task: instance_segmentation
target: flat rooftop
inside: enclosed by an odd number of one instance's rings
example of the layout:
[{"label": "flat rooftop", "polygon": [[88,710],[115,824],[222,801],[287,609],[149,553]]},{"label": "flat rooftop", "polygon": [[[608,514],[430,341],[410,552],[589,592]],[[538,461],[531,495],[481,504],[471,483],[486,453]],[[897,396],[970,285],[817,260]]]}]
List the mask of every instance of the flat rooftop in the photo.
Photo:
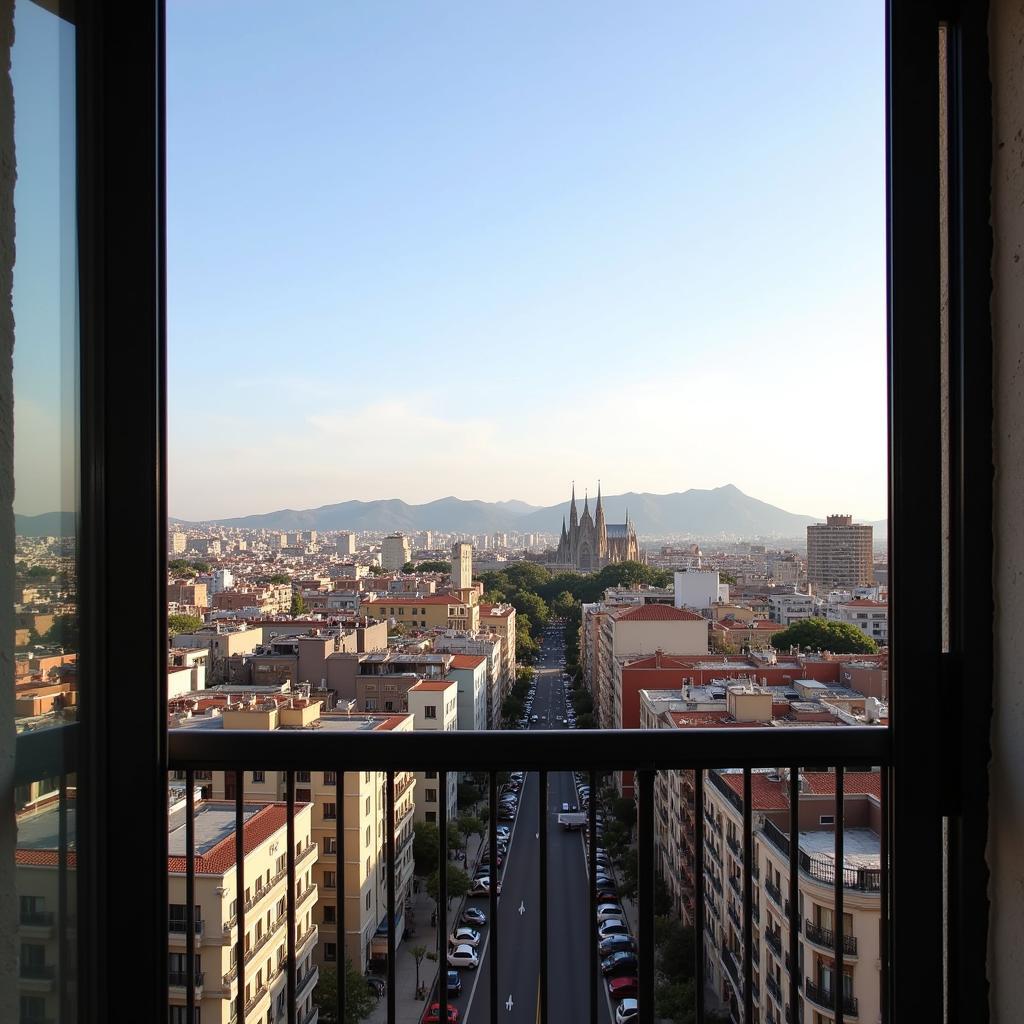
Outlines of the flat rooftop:
[{"label": "flat rooftop", "polygon": [[[872,830],[865,828],[845,828],[843,834],[844,867],[849,868],[880,869],[881,863],[880,836]],[[809,855],[833,862],[835,858],[835,834],[831,831],[801,832],[799,836],[799,848]]]},{"label": "flat rooftop", "polygon": [[[42,809],[17,820],[17,849],[51,850],[59,848],[60,830],[58,804],[55,800]],[[75,804],[72,798],[67,804],[67,842],[70,849],[75,849]]]},{"label": "flat rooftop", "polygon": [[[235,832],[235,801],[205,801],[196,805],[194,816],[195,842],[195,855],[203,856]],[[185,812],[183,808],[170,815],[168,826],[168,856],[186,857],[186,844]],[[267,805],[258,803],[250,803],[243,806],[243,818],[246,823]]]}]

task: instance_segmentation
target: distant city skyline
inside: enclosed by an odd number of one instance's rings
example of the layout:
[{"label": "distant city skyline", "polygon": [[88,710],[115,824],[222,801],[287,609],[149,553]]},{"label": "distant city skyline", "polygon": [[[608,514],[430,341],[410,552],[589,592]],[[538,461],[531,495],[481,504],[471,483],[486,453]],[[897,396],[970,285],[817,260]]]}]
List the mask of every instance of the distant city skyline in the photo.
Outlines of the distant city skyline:
[{"label": "distant city skyline", "polygon": [[464,2],[438,8],[310,2],[288,11],[268,2],[241,4],[171,3],[168,10],[169,511],[188,520],[390,497],[416,504],[447,495],[548,505],[564,500],[570,478],[615,490],[665,492],[730,483],[780,508],[822,517],[837,510],[875,521],[886,516],[883,6],[831,10],[804,1],[780,10],[751,2],[693,10],[668,3],[492,6]]}]

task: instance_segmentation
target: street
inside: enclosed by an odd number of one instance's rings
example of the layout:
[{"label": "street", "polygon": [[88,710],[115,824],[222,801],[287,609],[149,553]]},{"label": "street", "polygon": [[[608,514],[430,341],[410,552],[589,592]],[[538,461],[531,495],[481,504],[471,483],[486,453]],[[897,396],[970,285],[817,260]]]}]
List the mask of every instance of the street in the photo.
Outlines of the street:
[{"label": "street", "polygon": [[[581,1022],[588,1015],[589,941],[596,925],[590,915],[587,872],[584,851],[584,831],[564,831],[556,820],[564,802],[574,807],[578,802],[574,779],[568,771],[548,775],[547,823],[548,835],[548,1021]],[[504,1024],[536,1024],[540,1019],[540,925],[539,776],[532,772],[526,775],[503,876],[500,906],[499,1020]],[[554,644],[544,648],[536,666],[536,693],[531,713],[540,719],[528,727],[535,729],[568,728],[556,720],[565,714],[565,690],[562,682],[563,646],[560,630]],[[478,970],[463,973],[464,992],[458,1001],[463,1021],[475,1024],[489,1023],[490,947],[488,935]],[[600,1024],[612,1024],[610,1004],[602,983],[598,999]],[[487,910],[485,899],[477,904]]]}]

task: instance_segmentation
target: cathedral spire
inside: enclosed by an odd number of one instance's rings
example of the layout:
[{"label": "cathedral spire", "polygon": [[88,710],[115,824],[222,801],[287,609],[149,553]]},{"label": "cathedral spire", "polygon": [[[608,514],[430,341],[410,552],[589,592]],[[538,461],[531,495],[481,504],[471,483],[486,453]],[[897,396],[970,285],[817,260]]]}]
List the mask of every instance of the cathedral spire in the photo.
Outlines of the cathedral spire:
[{"label": "cathedral spire", "polygon": [[585,490],[584,516],[589,513],[588,503],[589,499],[587,490]]},{"label": "cathedral spire", "polygon": [[578,514],[576,504],[575,490],[574,481],[572,483],[572,492],[570,512],[570,536],[578,525]]},{"label": "cathedral spire", "polygon": [[600,512],[602,508],[601,489],[600,478],[598,484],[597,501],[596,508],[596,512]]}]

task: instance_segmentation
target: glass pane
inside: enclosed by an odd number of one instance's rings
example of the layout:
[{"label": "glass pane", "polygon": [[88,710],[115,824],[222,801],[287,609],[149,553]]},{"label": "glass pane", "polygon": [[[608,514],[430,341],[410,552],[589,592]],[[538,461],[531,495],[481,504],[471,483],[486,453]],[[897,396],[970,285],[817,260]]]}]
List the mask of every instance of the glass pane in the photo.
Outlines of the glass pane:
[{"label": "glass pane", "polygon": [[75,27],[35,3],[22,0],[16,5],[12,73],[15,112],[14,137],[16,162],[13,303],[15,330],[14,360],[15,550],[15,662],[16,716],[19,730],[34,729],[74,719],[78,700],[76,530],[78,471],[78,357],[75,159]]}]

